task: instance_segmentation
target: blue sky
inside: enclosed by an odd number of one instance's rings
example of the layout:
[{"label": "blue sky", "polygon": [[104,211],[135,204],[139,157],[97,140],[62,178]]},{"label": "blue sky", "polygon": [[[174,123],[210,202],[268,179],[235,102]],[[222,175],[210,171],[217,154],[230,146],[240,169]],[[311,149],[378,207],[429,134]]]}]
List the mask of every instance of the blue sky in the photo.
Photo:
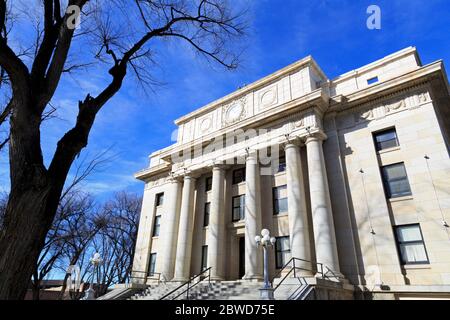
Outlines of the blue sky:
[{"label": "blue sky", "polygon": [[[186,47],[172,43],[159,52],[159,66],[155,72],[160,80],[165,82],[165,86],[153,88],[155,92],[145,95],[130,78],[126,81],[122,91],[107,104],[99,115],[91,134],[88,147],[81,157],[90,157],[109,148],[114,157],[111,161],[85,183],[84,188],[103,200],[122,188],[142,194],[143,184],[133,179],[133,173],[147,166],[149,153],[173,143],[171,139],[172,133],[176,128],[172,121],[179,117],[237,89],[241,85],[250,83],[308,55],[312,55],[329,79],[369,63],[408,46],[417,46],[423,65],[442,58],[448,67],[450,60],[450,2],[446,0],[413,1],[409,0],[372,1],[328,0],[307,1],[293,0],[248,0],[250,27],[246,42],[246,49],[239,69],[231,73],[204,61]],[[105,81],[104,72],[91,71],[89,76],[80,79],[67,77],[63,80],[53,102],[60,108],[58,115],[61,119],[49,121],[44,127],[42,140],[44,155],[48,162],[60,136],[73,124],[78,102],[87,92],[96,93]],[[380,6],[382,13],[382,30],[369,30],[366,26],[366,8],[372,4]],[[0,159],[0,190],[8,190],[7,154],[2,153]]]}]

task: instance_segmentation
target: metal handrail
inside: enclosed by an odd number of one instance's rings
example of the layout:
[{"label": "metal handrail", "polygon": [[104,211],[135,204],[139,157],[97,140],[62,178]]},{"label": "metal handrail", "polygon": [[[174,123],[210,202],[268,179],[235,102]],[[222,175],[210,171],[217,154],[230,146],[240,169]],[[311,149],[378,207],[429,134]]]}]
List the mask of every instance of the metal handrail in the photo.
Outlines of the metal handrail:
[{"label": "metal handrail", "polygon": [[[161,273],[154,272],[150,273],[143,271],[132,271],[132,275],[130,278],[130,279],[134,279],[143,280],[145,281],[149,279],[154,280],[156,280],[158,284],[160,283],[161,279]],[[133,274],[144,274],[144,276],[136,276]]]},{"label": "metal handrail", "polygon": [[[192,276],[190,279],[174,289],[159,299],[163,300],[171,295],[185,286],[187,286],[187,289],[183,291],[179,294],[176,296],[172,298],[173,301],[185,293],[187,293],[187,300],[189,300],[189,291],[194,287],[201,282],[206,279],[208,279],[208,285],[210,285],[211,281],[211,267],[209,267],[197,275]],[[208,273],[208,274],[205,278],[201,279],[197,282],[192,285],[191,285],[194,280],[200,277],[206,273]]]},{"label": "metal handrail", "polygon": [[[292,257],[272,279],[272,285],[274,280],[274,279],[281,275],[284,270],[288,267],[290,267],[289,271],[282,279],[274,289],[274,291],[279,287],[292,272],[294,273],[294,278],[296,278],[296,271],[298,270],[315,272],[314,271],[320,272],[323,278],[324,276],[324,265],[321,263],[314,262],[300,258]],[[299,261],[309,263],[312,267],[310,269],[298,266],[295,265],[295,261]],[[312,266],[314,264],[316,265],[316,270],[313,269]],[[292,266],[289,265],[292,263]]]}]

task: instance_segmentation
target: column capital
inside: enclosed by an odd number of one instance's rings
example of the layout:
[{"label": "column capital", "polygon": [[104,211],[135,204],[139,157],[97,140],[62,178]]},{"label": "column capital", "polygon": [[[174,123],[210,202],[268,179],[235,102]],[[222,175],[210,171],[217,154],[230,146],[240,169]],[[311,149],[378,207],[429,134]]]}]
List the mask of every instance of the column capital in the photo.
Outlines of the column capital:
[{"label": "column capital", "polygon": [[322,142],[327,139],[327,138],[326,134],[321,131],[317,131],[319,132],[315,132],[311,133],[304,137],[305,142],[305,146],[306,145],[311,142],[315,141],[319,141]]}]

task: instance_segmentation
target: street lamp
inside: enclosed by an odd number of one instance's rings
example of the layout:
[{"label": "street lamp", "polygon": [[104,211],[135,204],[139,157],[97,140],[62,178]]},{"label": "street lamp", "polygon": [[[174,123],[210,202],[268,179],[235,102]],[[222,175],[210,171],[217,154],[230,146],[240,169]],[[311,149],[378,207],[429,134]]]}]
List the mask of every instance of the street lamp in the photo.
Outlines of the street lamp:
[{"label": "street lamp", "polygon": [[95,291],[93,288],[95,274],[97,274],[97,282],[99,282],[98,269],[99,266],[103,261],[99,253],[97,251],[90,260],[90,264],[91,263],[93,267],[93,271],[89,288],[86,292],[86,296],[85,300],[95,300]]},{"label": "street lamp", "polygon": [[260,295],[261,299],[266,300],[274,300],[274,294],[273,289],[269,281],[268,258],[268,248],[274,246],[276,242],[276,238],[270,236],[270,231],[267,229],[263,229],[261,232],[261,236],[257,235],[255,238],[256,243],[258,247],[261,246],[263,247],[264,261],[264,282],[263,286],[260,290]]}]

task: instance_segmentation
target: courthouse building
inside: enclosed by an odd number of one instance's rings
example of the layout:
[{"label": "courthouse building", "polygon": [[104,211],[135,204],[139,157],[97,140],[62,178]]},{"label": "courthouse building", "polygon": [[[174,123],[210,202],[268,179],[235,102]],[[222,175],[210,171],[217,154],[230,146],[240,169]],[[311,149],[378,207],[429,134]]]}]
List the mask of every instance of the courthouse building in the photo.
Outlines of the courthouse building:
[{"label": "courthouse building", "polygon": [[151,154],[149,167],[134,176],[145,183],[145,188],[133,270],[145,274],[149,283],[157,273],[166,281],[182,282],[210,267],[211,280],[253,282],[263,279],[262,251],[254,239],[265,227],[277,240],[273,249],[269,249],[269,270],[271,279],[287,273],[292,264],[291,258],[297,258],[298,276],[319,278],[328,275],[351,286],[355,292],[369,292],[373,298],[450,297],[450,102],[448,81],[442,60],[423,65],[415,48],[410,47],[330,80],[311,56],[307,57],[176,120],[178,135],[175,144]]}]

